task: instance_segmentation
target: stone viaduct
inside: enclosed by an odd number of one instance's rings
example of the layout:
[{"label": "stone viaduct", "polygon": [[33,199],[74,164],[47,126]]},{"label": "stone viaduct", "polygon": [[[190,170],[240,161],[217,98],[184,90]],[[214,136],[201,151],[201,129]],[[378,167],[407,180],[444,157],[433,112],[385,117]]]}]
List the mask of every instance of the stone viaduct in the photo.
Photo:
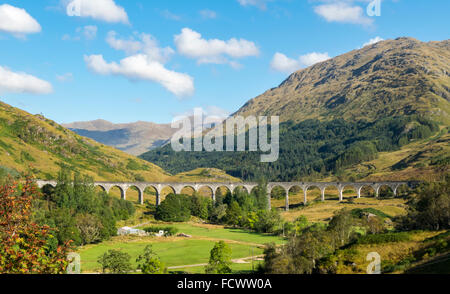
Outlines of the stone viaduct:
[{"label": "stone viaduct", "polygon": [[[233,183],[180,183],[176,182],[156,183],[138,182],[134,183],[118,182],[95,182],[94,185],[100,187],[108,193],[113,187],[117,187],[121,192],[122,199],[126,199],[127,190],[134,186],[138,191],[140,204],[144,204],[144,193],[145,189],[151,187],[156,191],[156,205],[158,206],[161,202],[161,197],[163,189],[167,187],[171,189],[176,194],[180,194],[183,189],[188,187],[192,188],[195,192],[199,192],[203,188],[208,188],[211,192],[212,201],[215,201],[217,190],[222,187],[227,188],[230,192],[234,192],[238,187],[243,188],[249,193],[259,185],[256,183],[241,183],[237,182]],[[276,187],[280,187],[285,190],[286,200],[286,210],[289,210],[289,192],[292,188],[297,187],[303,191],[304,195],[304,203],[307,204],[307,194],[309,189],[318,188],[321,192],[321,200],[325,202],[325,192],[327,188],[334,187],[338,190],[339,200],[343,202],[343,193],[346,188],[353,188],[356,192],[358,198],[361,198],[361,191],[363,187],[371,187],[375,192],[375,196],[378,197],[381,187],[386,186],[390,188],[396,197],[399,186],[405,185],[410,188],[416,186],[417,182],[271,182],[267,184],[268,206],[270,210],[271,206],[271,196],[272,190]],[[40,189],[48,185],[56,187],[57,181],[49,181],[37,180],[36,183]]]}]

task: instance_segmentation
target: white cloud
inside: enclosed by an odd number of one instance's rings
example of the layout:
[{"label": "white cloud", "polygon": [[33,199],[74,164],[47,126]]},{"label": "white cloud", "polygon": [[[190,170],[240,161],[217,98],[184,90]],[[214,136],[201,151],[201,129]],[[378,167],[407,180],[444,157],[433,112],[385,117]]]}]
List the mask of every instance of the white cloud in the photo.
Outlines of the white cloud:
[{"label": "white cloud", "polygon": [[186,111],[182,113],[173,114],[172,122],[175,122],[183,120],[187,118],[191,121],[191,129],[187,131],[189,135],[191,131],[202,131],[210,128],[214,126],[217,126],[224,122],[228,118],[229,118],[231,113],[226,110],[216,106],[209,106],[205,107],[197,107]]},{"label": "white cloud", "polygon": [[300,56],[300,61],[303,66],[308,67],[320,62],[326,61],[326,60],[330,59],[330,55],[329,57],[328,53],[323,53],[313,52],[308,54]]},{"label": "white cloud", "polygon": [[69,72],[70,73],[66,73],[61,75],[57,75],[56,77],[58,81],[63,82],[68,82],[73,80],[73,74]]},{"label": "white cloud", "polygon": [[199,12],[202,17],[206,19],[215,19],[217,17],[217,13],[214,11],[208,9],[204,9]]},{"label": "white cloud", "polygon": [[67,4],[66,9],[66,13],[70,16],[89,17],[94,19],[103,21],[111,23],[122,23],[129,24],[128,16],[126,12],[123,7],[119,6],[112,0],[72,0]]},{"label": "white cloud", "polygon": [[155,60],[161,63],[166,63],[175,52],[171,47],[160,48],[158,42],[152,35],[143,33],[140,34],[136,33],[128,39],[120,39],[116,38],[117,34],[115,31],[110,31],[107,36],[106,41],[111,47],[117,50],[123,51],[130,56],[139,52],[146,54],[150,59]]},{"label": "white cloud", "polygon": [[67,41],[80,41],[83,37],[87,40],[92,40],[96,38],[98,29],[97,26],[90,25],[82,27],[78,27],[76,30],[76,33],[73,37],[69,34],[65,34],[62,36],[62,40]]},{"label": "white cloud", "polygon": [[163,17],[170,20],[179,21],[181,20],[181,17],[180,16],[173,13],[166,9],[167,10],[162,11],[161,14]]},{"label": "white cloud", "polygon": [[366,16],[362,7],[358,6],[353,6],[348,3],[344,2],[336,2],[338,3],[325,4],[314,7],[315,13],[319,15],[329,22],[337,22],[344,23],[357,24],[367,26],[371,25],[374,20]]},{"label": "white cloud", "polygon": [[366,43],[364,43],[362,47],[363,47],[377,43],[384,40],[384,39],[378,36],[376,37],[371,39]]},{"label": "white cloud", "polygon": [[176,72],[166,69],[162,64],[157,61],[153,60],[144,54],[136,54],[121,60],[119,64],[115,62],[107,63],[104,59],[102,55],[97,55],[85,56],[85,61],[89,69],[96,73],[103,75],[114,75],[123,76],[131,80],[143,80],[155,82],[160,84],[169,91],[179,97],[191,95],[194,93],[194,82],[193,78],[186,74]]},{"label": "white cloud", "polygon": [[242,6],[255,6],[262,10],[266,10],[267,8],[267,2],[273,1],[271,0],[238,0],[239,4]]},{"label": "white cloud", "polygon": [[207,40],[202,38],[201,34],[188,28],[183,28],[181,34],[175,36],[174,39],[178,52],[183,55],[197,60],[199,64],[208,63],[236,65],[237,63],[233,61],[229,61],[226,56],[237,59],[252,56],[259,56],[259,50],[254,42],[248,41],[244,39],[237,39],[233,38],[227,41],[216,39]]},{"label": "white cloud", "polygon": [[117,33],[114,31],[110,31],[107,36],[106,41],[111,47],[117,50],[123,51],[127,53],[128,54],[133,54],[141,50],[142,50],[143,46],[142,42],[138,41],[137,41],[133,38],[131,38],[127,40],[121,39],[117,39],[116,37]]},{"label": "white cloud", "polygon": [[80,39],[80,37],[78,36],[73,37],[68,34],[64,34],[61,39],[64,41],[79,41]]},{"label": "white cloud", "polygon": [[50,83],[28,74],[20,72],[14,72],[4,67],[0,66],[0,92],[22,93],[39,94],[48,94],[53,91],[52,86]]},{"label": "white cloud", "polygon": [[271,68],[277,71],[287,73],[291,73],[296,71],[302,68],[311,66],[317,63],[330,59],[329,53],[322,53],[314,52],[300,56],[298,59],[292,59],[281,53],[277,52],[274,56],[271,62]]},{"label": "white cloud", "polygon": [[277,52],[274,56],[271,62],[271,68],[277,71],[291,73],[296,71],[300,69],[301,68],[300,61],[298,60],[289,58],[285,55],[281,53]]},{"label": "white cloud", "polygon": [[41,25],[23,9],[12,6],[7,4],[2,4],[4,5],[0,5],[0,31],[12,34],[17,37],[24,37],[26,34],[37,33],[41,31]]},{"label": "white cloud", "polygon": [[85,26],[82,30],[82,32],[84,36],[87,40],[92,40],[96,38],[98,29],[97,26],[87,25],[89,26]]},{"label": "white cloud", "polygon": [[176,51],[169,47],[163,48],[159,47],[158,41],[149,34],[135,32],[132,36],[126,39],[118,38],[116,31],[111,31],[107,34],[106,41],[113,49],[124,51],[128,57],[124,58],[118,63],[114,62],[108,63],[104,60],[103,55],[92,55],[83,57],[89,69],[98,74],[105,75],[114,75],[126,77],[130,80],[139,80],[155,82],[160,84],[169,91],[179,97],[192,95],[195,91],[193,78],[186,74],[177,72],[167,69],[164,65]]}]

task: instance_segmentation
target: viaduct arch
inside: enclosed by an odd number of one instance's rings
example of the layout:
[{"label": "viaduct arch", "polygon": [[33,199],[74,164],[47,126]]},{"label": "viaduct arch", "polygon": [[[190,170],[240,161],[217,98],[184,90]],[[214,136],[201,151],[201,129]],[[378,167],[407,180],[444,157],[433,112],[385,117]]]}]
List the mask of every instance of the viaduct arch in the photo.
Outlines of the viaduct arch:
[{"label": "viaduct arch", "polygon": [[[180,194],[185,187],[190,187],[196,192],[205,187],[212,191],[212,200],[215,201],[217,190],[221,187],[226,187],[229,191],[234,192],[238,187],[242,187],[249,193],[259,185],[256,183],[241,183],[237,182],[233,183],[178,183],[174,182],[160,183],[134,182],[136,183],[118,182],[95,182],[94,186],[102,188],[107,193],[114,187],[118,187],[121,192],[121,198],[126,200],[127,190],[134,186],[138,191],[139,199],[139,204],[144,204],[144,193],[145,189],[151,187],[156,191],[156,206],[160,205],[161,201],[161,195],[164,188],[168,187],[172,189],[176,194]],[[272,190],[276,187],[280,187],[284,189],[286,194],[286,210],[289,210],[289,192],[291,188],[298,187],[302,189],[304,196],[304,205],[308,202],[307,198],[309,189],[316,187],[321,190],[321,200],[325,202],[325,192],[327,188],[332,187],[338,188],[339,201],[343,201],[343,192],[346,187],[353,187],[357,193],[357,198],[361,198],[361,191],[363,187],[372,187],[375,192],[375,197],[379,197],[381,187],[388,186],[397,197],[399,187],[405,185],[410,188],[416,186],[418,182],[271,182],[267,184],[267,194],[268,208],[271,209],[271,196]],[[48,185],[56,187],[57,181],[49,181],[37,180],[36,183],[40,189]]]}]

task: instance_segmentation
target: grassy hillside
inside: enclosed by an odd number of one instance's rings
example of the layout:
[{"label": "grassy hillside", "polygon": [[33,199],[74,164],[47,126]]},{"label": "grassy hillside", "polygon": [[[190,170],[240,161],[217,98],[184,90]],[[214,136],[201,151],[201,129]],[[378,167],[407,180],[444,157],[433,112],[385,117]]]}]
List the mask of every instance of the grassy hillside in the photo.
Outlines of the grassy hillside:
[{"label": "grassy hillside", "polygon": [[387,40],[350,52],[294,73],[279,86],[251,100],[236,113],[240,115],[279,115],[282,122],[292,120],[298,122],[314,118],[329,120],[340,118],[351,120],[363,119],[373,121],[386,117],[421,114],[446,124],[450,124],[450,40],[424,43],[412,38],[399,38],[394,40]]},{"label": "grassy hillside", "polygon": [[63,164],[92,177],[96,180],[125,181],[145,180],[150,181],[163,181],[171,176],[159,167],[146,161],[141,160],[111,147],[105,146],[94,141],[80,136],[39,115],[34,115],[0,102],[0,165],[3,169],[14,170],[20,173],[32,173],[36,178],[49,179],[54,179]]},{"label": "grassy hillside", "polygon": [[376,159],[357,164],[345,170],[341,175],[345,178],[351,178],[357,175],[367,181],[389,181],[394,177],[399,180],[407,180],[412,179],[428,181],[434,181],[441,178],[444,173],[449,171],[450,159],[450,135],[447,128],[443,128],[439,133],[425,140],[420,140],[405,146],[396,151],[388,152],[380,152]]},{"label": "grassy hillside", "polygon": [[[407,237],[405,240],[394,242],[384,242],[380,243],[370,242],[366,242],[369,244],[354,244],[344,249],[337,251],[331,259],[337,263],[337,274],[349,274],[366,273],[366,269],[369,263],[366,260],[366,256],[371,252],[377,252],[381,258],[381,269],[382,273],[388,273],[399,274],[406,273],[410,274],[417,273],[438,273],[440,274],[449,273],[449,268],[445,268],[445,264],[448,264],[448,255],[446,258],[436,253],[442,245],[449,240],[448,234],[444,231],[440,232],[418,231],[417,232],[397,233],[397,235],[402,234]],[[430,241],[434,239],[438,239],[438,241]],[[440,249],[447,252],[448,249]]]},{"label": "grassy hillside", "polygon": [[219,169],[211,168],[198,168],[191,171],[185,172],[180,173],[174,176],[174,180],[182,182],[239,182],[242,181],[238,178],[231,176],[227,174],[223,171]]}]

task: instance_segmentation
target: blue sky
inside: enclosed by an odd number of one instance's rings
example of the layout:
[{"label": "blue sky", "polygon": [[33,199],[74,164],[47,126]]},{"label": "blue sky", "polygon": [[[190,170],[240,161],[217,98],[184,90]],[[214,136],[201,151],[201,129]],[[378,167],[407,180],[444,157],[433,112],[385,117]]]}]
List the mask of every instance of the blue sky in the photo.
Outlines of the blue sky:
[{"label": "blue sky", "polygon": [[[368,16],[366,10],[369,0],[225,0],[218,1],[194,0],[147,1],[117,0],[10,0],[0,2],[0,100],[35,114],[41,113],[59,123],[103,119],[118,123],[139,121],[170,122],[174,115],[189,113],[194,107],[201,107],[209,114],[232,113],[252,98],[279,84],[293,71],[361,47],[371,41],[408,36],[424,41],[449,39],[449,22],[450,0],[425,1],[419,0],[381,0],[381,16]],[[80,9],[67,13],[67,6],[72,4]]]}]

